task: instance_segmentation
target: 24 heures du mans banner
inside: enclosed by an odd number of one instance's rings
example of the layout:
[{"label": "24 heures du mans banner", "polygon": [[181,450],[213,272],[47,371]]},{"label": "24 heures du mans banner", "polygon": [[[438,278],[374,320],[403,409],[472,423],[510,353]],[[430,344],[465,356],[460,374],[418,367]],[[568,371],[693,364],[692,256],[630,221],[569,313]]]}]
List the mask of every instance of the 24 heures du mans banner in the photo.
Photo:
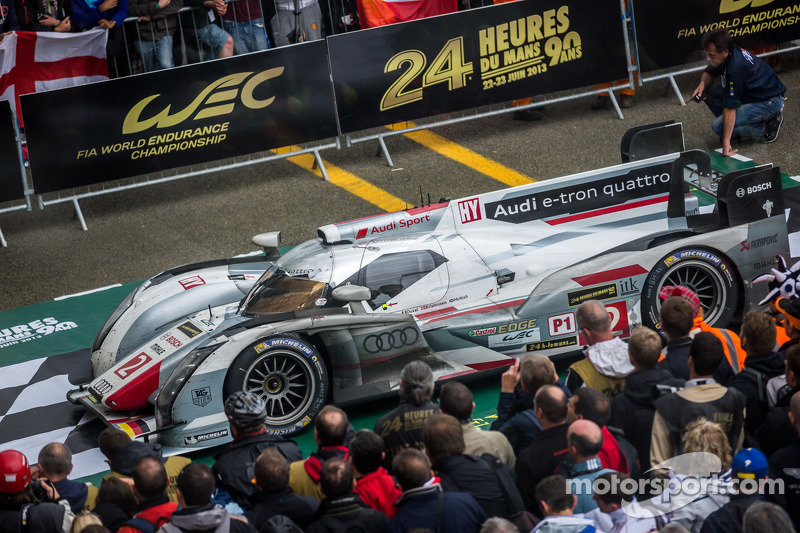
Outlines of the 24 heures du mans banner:
[{"label": "24 heures du mans banner", "polygon": [[627,65],[618,0],[538,0],[513,2],[329,37],[328,45],[340,127],[344,133],[416,118],[472,108],[488,104],[626,78]]},{"label": "24 heures du mans banner", "polygon": [[633,0],[634,16],[641,71],[645,72],[682,65],[704,59],[699,40],[704,33],[721,28],[727,28],[738,45],[751,50],[800,38],[800,4],[795,0]]},{"label": "24 heures du mans banner", "polygon": [[0,202],[16,200],[24,197],[24,192],[17,141],[15,137],[16,124],[8,101],[0,101]]},{"label": "24 heures du mans banner", "polygon": [[337,136],[335,112],[324,41],[316,41],[246,55],[73,88],[21,96],[35,191],[43,193],[194,164]]}]

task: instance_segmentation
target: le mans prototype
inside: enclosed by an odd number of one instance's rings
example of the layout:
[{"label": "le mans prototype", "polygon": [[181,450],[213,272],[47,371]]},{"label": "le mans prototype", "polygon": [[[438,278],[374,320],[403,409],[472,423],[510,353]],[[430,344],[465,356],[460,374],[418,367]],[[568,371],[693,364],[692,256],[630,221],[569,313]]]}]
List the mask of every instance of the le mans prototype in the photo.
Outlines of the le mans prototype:
[{"label": "le mans prototype", "polygon": [[232,439],[223,409],[224,399],[236,390],[251,390],[267,398],[269,431],[289,435],[307,426],[326,402],[347,405],[393,394],[403,365],[416,358],[428,362],[438,378],[467,379],[501,369],[530,351],[556,358],[579,350],[583,342],[575,321],[575,308],[591,298],[605,302],[617,333],[626,337],[639,323],[657,328],[658,294],[662,285],[688,285],[699,294],[708,323],[725,326],[735,314],[755,307],[767,289],[749,281],[768,272],[789,249],[779,170],[770,164],[721,175],[711,170],[709,155],[687,150],[574,175],[397,212],[320,227],[317,236],[279,255],[280,233],[261,234],[253,239],[267,254],[183,266],[155,275],[126,297],[98,333],[91,355],[95,379],[67,396],[99,414],[104,420],[133,434],[156,437],[163,446],[197,448],[222,444]]}]

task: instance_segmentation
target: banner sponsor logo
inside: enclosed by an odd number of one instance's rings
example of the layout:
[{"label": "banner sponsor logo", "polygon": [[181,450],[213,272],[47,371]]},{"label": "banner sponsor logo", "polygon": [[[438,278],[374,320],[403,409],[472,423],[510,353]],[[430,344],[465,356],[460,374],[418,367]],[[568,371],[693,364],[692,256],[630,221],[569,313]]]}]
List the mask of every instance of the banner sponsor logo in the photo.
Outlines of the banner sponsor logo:
[{"label": "banner sponsor logo", "polygon": [[4,328],[0,328],[0,349],[19,344],[25,342],[29,342],[60,331],[70,330],[78,327],[76,323],[71,321],[65,321],[61,322],[53,316],[26,323]]},{"label": "banner sponsor logo", "polygon": [[748,241],[748,240],[741,241],[740,246],[741,244],[740,252],[749,251],[754,248],[758,248],[778,243],[778,234],[774,234],[774,235],[763,237]]},{"label": "banner sponsor logo", "polygon": [[480,201],[477,197],[472,199],[466,200],[458,202],[459,213],[461,222],[466,223],[481,220],[482,216],[480,206]]},{"label": "banner sponsor logo", "polygon": [[603,300],[617,297],[618,295],[617,287],[616,283],[612,283],[566,293],[567,294],[568,300],[568,304],[570,307],[579,305],[584,302],[590,300]]},{"label": "banner sponsor logo", "polygon": [[526,344],[526,350],[527,352],[548,350],[573,346],[578,346],[578,341],[577,336],[572,336],[572,337],[556,340],[552,340],[537,342]]}]

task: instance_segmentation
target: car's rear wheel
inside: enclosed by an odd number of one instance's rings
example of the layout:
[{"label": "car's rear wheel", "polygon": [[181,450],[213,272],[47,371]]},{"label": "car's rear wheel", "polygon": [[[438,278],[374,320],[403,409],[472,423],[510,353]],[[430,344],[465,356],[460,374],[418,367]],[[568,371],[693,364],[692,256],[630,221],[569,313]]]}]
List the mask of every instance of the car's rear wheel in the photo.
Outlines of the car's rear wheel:
[{"label": "car's rear wheel", "polygon": [[287,435],[298,432],[311,423],[324,404],[328,393],[328,374],[324,360],[314,346],[296,334],[280,334],[259,340],[237,356],[226,375],[223,391],[226,398],[234,392],[242,390],[255,393],[267,400],[267,427],[272,433]]},{"label": "car's rear wheel", "polygon": [[658,295],[665,285],[680,285],[690,288],[697,294],[703,309],[704,322],[722,328],[730,322],[736,310],[740,294],[740,290],[735,268],[728,259],[714,251],[701,248],[687,248],[678,250],[664,257],[656,263],[646,280],[642,294],[642,311],[644,325],[656,328],[659,322],[659,311],[662,303]]}]

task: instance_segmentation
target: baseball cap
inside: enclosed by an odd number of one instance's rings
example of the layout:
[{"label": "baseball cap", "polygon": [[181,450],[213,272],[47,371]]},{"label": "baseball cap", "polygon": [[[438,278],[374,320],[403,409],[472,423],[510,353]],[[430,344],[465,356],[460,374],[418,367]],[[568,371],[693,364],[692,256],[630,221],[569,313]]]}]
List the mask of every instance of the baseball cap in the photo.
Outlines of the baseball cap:
[{"label": "baseball cap", "polygon": [[768,464],[765,455],[757,449],[753,448],[746,448],[739,451],[734,457],[731,468],[731,475],[736,478],[743,479],[754,479],[767,477],[768,473]]},{"label": "baseball cap", "polygon": [[781,297],[775,301],[775,308],[781,312],[792,325],[796,329],[800,329],[800,300]]},{"label": "baseball cap", "polygon": [[678,286],[665,285],[660,292],[659,296],[661,300],[665,300],[673,296],[677,296],[683,298],[691,305],[694,315],[696,316],[700,309],[700,300],[694,291],[687,287],[678,285]]}]

